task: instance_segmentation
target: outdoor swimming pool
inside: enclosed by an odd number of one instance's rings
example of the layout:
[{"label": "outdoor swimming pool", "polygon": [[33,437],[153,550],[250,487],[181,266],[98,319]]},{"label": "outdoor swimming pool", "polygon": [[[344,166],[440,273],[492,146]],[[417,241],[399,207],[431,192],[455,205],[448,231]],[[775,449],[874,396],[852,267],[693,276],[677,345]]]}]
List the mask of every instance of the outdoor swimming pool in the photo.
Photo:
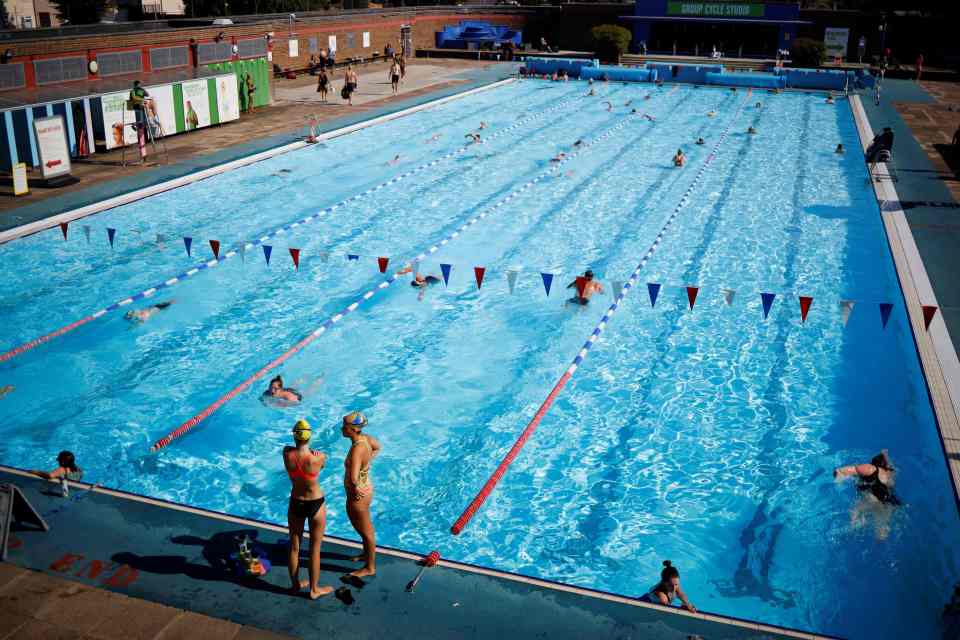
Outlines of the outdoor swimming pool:
[{"label": "outdoor swimming pool", "polygon": [[[355,537],[342,509],[340,416],[352,409],[364,410],[385,449],[373,466],[378,543],[582,586],[639,596],[657,580],[661,559],[672,559],[693,602],[703,610],[854,638],[937,637],[936,618],[960,569],[951,547],[960,534],[954,498],[879,214],[861,159],[849,104],[825,105],[822,96],[643,85],[600,85],[589,99],[585,83],[521,82],[486,91],[74,222],[67,243],[55,228],[0,247],[0,290],[1,350],[11,349],[209,260],[211,238],[227,249],[349,198],[333,211],[271,238],[270,266],[258,246],[157,293],[149,300],[177,302],[140,327],[123,320],[124,307],[0,365],[0,385],[16,386],[0,403],[0,463],[27,468],[48,467],[61,447],[72,449],[91,482],[249,517],[284,522],[289,484],[279,456],[297,417],[314,423],[314,446],[332,455],[321,480],[330,501],[328,534]],[[491,497],[458,538],[448,529],[484,483],[612,303],[611,280],[626,280],[677,210],[618,312]],[[277,369],[291,385],[318,388],[299,409],[270,409],[258,401],[265,379],[225,404],[186,436],[153,455],[148,447],[356,301],[364,302]],[[850,522],[856,491],[831,479],[834,466],[868,459],[886,447],[899,470],[897,492],[905,502],[882,528],[872,513],[860,526]],[[439,277],[441,263],[452,265],[449,286],[436,285],[420,300],[405,278],[375,290],[398,266],[450,237],[420,268]],[[564,306],[567,282],[590,267],[609,291],[584,308]],[[484,143],[454,154],[482,120]],[[857,301],[846,327],[841,321],[840,299]],[[679,146],[688,154],[688,166],[675,170],[670,160]],[[798,295],[814,298],[806,322],[801,324]],[[894,303],[886,330],[881,327],[879,303]],[[764,320],[760,293],[777,294]],[[301,249],[300,270],[293,270],[290,247]],[[652,308],[647,282],[662,285]],[[480,291],[473,277],[477,265],[486,269]],[[701,287],[691,312],[687,286]],[[549,162],[560,150],[574,155],[561,164]],[[386,276],[378,271],[379,256],[390,257]],[[547,297],[541,272],[555,275]],[[193,238],[190,258],[181,237]],[[852,151],[834,155],[838,141]]]}]

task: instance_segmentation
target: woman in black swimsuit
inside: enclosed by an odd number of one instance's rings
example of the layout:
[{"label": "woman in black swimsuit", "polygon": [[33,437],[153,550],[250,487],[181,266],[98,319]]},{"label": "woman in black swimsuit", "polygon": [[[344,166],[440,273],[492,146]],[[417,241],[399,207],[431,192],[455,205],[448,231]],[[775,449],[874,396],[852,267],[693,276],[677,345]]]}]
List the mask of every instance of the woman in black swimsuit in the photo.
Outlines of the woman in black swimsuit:
[{"label": "woman in black swimsuit", "polygon": [[321,101],[327,102],[327,98],[329,83],[329,79],[322,65],[320,66],[318,74],[318,80],[317,91],[320,95]]},{"label": "woman in black swimsuit", "polygon": [[[326,523],[325,497],[316,480],[326,461],[326,454],[309,449],[311,426],[304,420],[299,420],[292,429],[295,446],[285,446],[283,452],[283,463],[292,485],[288,508],[289,553],[288,566],[292,592],[299,593],[304,587],[309,587],[310,598],[315,599],[333,592],[332,586],[319,586],[320,566],[320,549]],[[300,547],[305,522],[309,523],[310,541],[309,581],[301,581],[299,577]]]},{"label": "woman in black swimsuit", "polygon": [[895,471],[885,450],[872,458],[871,462],[841,467],[834,469],[834,477],[839,481],[854,476],[858,481],[856,486],[858,493],[865,497],[855,505],[851,512],[851,524],[858,525],[862,523],[864,511],[875,511],[877,538],[884,539],[889,533],[889,518],[892,511],[884,507],[899,507],[902,503],[893,491]]}]

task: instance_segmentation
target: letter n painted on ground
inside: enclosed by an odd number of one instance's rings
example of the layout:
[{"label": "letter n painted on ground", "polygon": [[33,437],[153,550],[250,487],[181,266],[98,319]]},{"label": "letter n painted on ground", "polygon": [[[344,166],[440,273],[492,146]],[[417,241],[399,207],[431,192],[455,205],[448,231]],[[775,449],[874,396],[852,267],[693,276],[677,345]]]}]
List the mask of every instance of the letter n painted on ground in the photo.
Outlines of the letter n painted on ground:
[{"label": "letter n painted on ground", "polygon": [[138,569],[125,564],[121,564],[111,576],[103,581],[104,585],[112,587],[119,587],[124,588],[128,586],[138,578]]},{"label": "letter n painted on ground", "polygon": [[84,555],[66,553],[48,566],[50,571],[65,572],[71,569],[75,563],[83,559]]}]

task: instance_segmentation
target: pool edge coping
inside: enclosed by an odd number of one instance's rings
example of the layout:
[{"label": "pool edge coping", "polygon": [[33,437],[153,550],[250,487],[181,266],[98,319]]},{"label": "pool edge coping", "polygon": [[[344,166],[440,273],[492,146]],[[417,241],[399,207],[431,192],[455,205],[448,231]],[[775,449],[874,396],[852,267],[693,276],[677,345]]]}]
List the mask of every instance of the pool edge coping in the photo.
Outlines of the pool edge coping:
[{"label": "pool edge coping", "polygon": [[[942,312],[934,316],[926,330],[921,305],[939,306],[931,283],[889,171],[885,164],[877,164],[877,179],[870,177],[905,302],[916,348],[921,364],[954,492],[955,503],[960,511],[960,360],[951,340]],[[873,130],[859,96],[851,94],[849,100],[863,151],[873,138]]]},{"label": "pool edge coping", "polygon": [[[487,576],[510,582],[518,582],[549,590],[559,591],[583,597],[593,598],[630,606],[650,609],[667,614],[691,617],[720,625],[726,625],[793,638],[808,640],[843,640],[838,636],[823,635],[813,632],[771,624],[749,619],[710,613],[692,613],[678,607],[660,605],[644,602],[630,596],[540,578],[536,578],[441,557],[437,562],[437,566],[468,573]],[[171,501],[165,500],[85,482],[69,480],[65,482],[72,488],[105,495],[115,499],[137,502],[159,508],[183,512],[231,524],[255,527],[278,533],[288,533],[287,527],[266,521],[251,519]],[[420,561],[425,555],[396,548],[376,545],[377,553],[401,559]],[[27,470],[0,464],[0,471],[34,480],[43,480]],[[324,534],[323,541],[359,549],[363,548],[360,542]],[[59,485],[59,481],[50,480],[49,483]],[[309,537],[309,533],[304,531],[304,536]]]},{"label": "pool edge coping", "polygon": [[515,77],[508,77],[437,98],[318,134],[315,143],[309,143],[304,140],[283,144],[249,155],[231,160],[177,177],[159,181],[151,185],[117,195],[5,230],[0,232],[0,245],[67,223],[168,191],[239,168],[307,147],[357,131],[477,93],[496,88],[516,81]]}]

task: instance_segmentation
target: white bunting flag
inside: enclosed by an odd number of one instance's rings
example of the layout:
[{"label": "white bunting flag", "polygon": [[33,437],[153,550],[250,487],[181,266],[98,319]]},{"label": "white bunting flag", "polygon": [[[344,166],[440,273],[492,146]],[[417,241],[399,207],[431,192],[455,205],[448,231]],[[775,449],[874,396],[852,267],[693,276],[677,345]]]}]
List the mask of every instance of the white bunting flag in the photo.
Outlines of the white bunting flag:
[{"label": "white bunting flag", "polygon": [[838,303],[840,308],[843,326],[847,326],[848,321],[853,308],[855,304],[855,302],[851,300],[842,300]]},{"label": "white bunting flag", "polygon": [[322,262],[328,262],[330,255],[331,254],[327,251],[321,251],[320,253],[319,251],[319,256]]},{"label": "white bunting flag", "polygon": [[508,285],[510,294],[514,293],[515,286],[518,276],[518,271],[514,270],[508,270],[507,275]]},{"label": "white bunting flag", "polygon": [[722,289],[722,294],[725,302],[728,306],[732,305],[735,295],[735,291],[730,289]]},{"label": "white bunting flag", "polygon": [[618,297],[621,291],[623,286],[623,282],[618,280],[611,280],[611,294],[614,298]]},{"label": "white bunting flag", "polygon": [[241,241],[238,251],[241,258],[242,263],[245,263],[246,243],[245,241]]}]

